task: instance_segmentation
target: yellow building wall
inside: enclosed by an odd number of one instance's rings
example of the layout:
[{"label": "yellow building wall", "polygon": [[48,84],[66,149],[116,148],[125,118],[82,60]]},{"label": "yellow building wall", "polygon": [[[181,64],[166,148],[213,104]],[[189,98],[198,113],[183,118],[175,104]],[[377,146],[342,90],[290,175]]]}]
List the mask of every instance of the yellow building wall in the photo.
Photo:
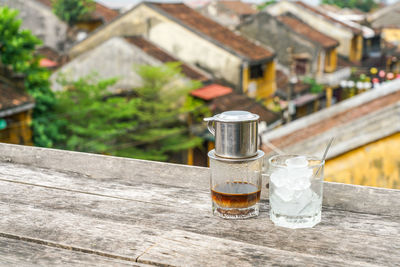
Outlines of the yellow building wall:
[{"label": "yellow building wall", "polygon": [[327,181],[369,186],[400,189],[400,133],[398,133],[353,150],[349,152],[327,161],[325,169],[325,180]]},{"label": "yellow building wall", "polygon": [[275,65],[275,61],[267,62],[265,66],[264,76],[260,78],[256,79],[251,79],[250,74],[249,67],[243,68],[242,76],[242,84],[243,92],[250,96],[253,97],[255,96],[249,95],[248,90],[249,86],[252,82],[256,82],[257,88],[255,95],[256,98],[261,99],[265,99],[269,98],[274,95],[276,90],[275,73],[276,72]]},{"label": "yellow building wall", "polygon": [[32,132],[30,127],[31,121],[31,111],[27,111],[7,117],[14,122],[9,124],[6,129],[0,130],[0,142],[6,143],[26,145],[33,145],[32,140]]},{"label": "yellow building wall", "polygon": [[324,71],[328,73],[336,71],[337,65],[337,49],[335,48],[328,50],[325,59],[325,66]]},{"label": "yellow building wall", "polygon": [[386,41],[392,43],[400,42],[400,28],[383,28],[381,34],[382,38]]},{"label": "yellow building wall", "polygon": [[349,61],[361,61],[362,57],[363,45],[363,39],[362,35],[355,35],[351,41],[351,46],[349,59],[351,60]]}]

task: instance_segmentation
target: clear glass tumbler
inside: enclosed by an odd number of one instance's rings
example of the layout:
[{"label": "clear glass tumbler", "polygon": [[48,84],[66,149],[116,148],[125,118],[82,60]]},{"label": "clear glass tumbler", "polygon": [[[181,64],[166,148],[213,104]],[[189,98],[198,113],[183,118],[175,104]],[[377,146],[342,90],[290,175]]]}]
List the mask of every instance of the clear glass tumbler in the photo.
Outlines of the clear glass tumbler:
[{"label": "clear glass tumbler", "polygon": [[323,192],[324,162],[314,157],[294,155],[277,155],[269,159],[269,166],[268,170],[269,182],[270,217],[275,225],[290,228],[306,228],[313,227],[321,221],[322,196]]},{"label": "clear glass tumbler", "polygon": [[262,183],[262,177],[261,175],[264,152],[258,151],[256,156],[250,158],[240,159],[231,159],[215,156],[215,151],[211,150],[208,154],[210,161],[210,167],[211,171],[210,184],[212,203],[212,208],[213,214],[228,219],[245,219],[259,215],[259,205]]}]

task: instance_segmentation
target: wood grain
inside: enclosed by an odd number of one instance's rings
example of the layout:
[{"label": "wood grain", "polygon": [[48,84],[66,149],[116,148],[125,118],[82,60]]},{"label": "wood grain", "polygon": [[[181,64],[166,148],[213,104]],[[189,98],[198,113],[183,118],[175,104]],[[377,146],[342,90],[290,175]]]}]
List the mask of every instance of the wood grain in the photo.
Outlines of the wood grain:
[{"label": "wood grain", "polygon": [[88,265],[105,266],[150,266],[144,264],[105,257],[93,254],[58,248],[20,240],[9,238],[0,237],[0,266],[20,266],[18,267],[27,266],[90,266]]},{"label": "wood grain", "polygon": [[[400,257],[400,243],[398,238],[400,226],[399,220],[375,215],[332,210],[324,210],[322,223],[313,229],[293,230],[276,227],[268,220],[267,204],[263,203],[261,216],[257,219],[241,221],[230,221],[211,216],[209,210],[191,208],[185,203],[177,206],[178,202],[162,205],[130,199],[125,199],[54,189],[11,182],[1,181],[0,186],[0,220],[2,231],[63,244],[74,247],[79,247],[134,259],[158,242],[159,238],[174,229],[204,235],[205,239],[216,237],[253,245],[278,249],[281,254],[296,252],[302,254],[331,259],[332,263],[337,262],[358,262],[373,264],[390,265],[392,257]],[[178,197],[184,199],[189,195],[205,195],[197,198],[201,201],[209,193],[182,191]],[[156,191],[162,192],[160,187],[153,185]],[[209,205],[209,199],[205,204],[195,206]],[[161,192],[159,198],[164,199]],[[165,197],[169,198],[168,190]]]},{"label": "wood grain", "polygon": [[[25,265],[31,262],[46,265],[82,265],[90,261],[113,265],[124,264],[145,264],[161,266],[262,266],[267,265],[286,266],[301,265],[324,266],[396,266],[400,257],[400,191],[329,183],[325,183],[325,196],[322,222],[313,228],[293,230],[273,226],[268,217],[268,201],[264,198],[261,203],[261,215],[257,218],[240,221],[224,220],[211,215],[210,200],[208,185],[208,169],[184,167],[176,165],[116,158],[70,152],[13,146],[0,144],[0,206],[0,244],[8,244],[0,249],[0,266],[3,259],[6,264]],[[70,162],[56,162],[63,159]]]}]

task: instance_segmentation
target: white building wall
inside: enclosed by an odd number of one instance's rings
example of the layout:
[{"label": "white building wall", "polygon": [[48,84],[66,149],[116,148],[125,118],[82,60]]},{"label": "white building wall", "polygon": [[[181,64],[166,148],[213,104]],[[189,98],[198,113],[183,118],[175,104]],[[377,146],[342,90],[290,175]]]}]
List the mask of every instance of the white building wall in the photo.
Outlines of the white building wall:
[{"label": "white building wall", "polygon": [[58,51],[63,50],[63,45],[65,44],[67,35],[67,24],[63,22],[54,14],[50,8],[34,0],[0,0],[0,5],[10,7],[10,8],[19,10],[19,18],[22,19],[22,29],[28,29],[43,41],[43,45],[50,47]]},{"label": "white building wall", "polygon": [[240,71],[241,59],[231,54],[210,42],[194,34],[190,31],[177,24],[168,22],[162,22],[151,28],[148,38],[152,41],[172,54],[185,62],[200,66],[208,70],[216,76],[216,78],[222,78],[238,86],[240,82]]},{"label": "white building wall", "polygon": [[135,72],[134,67],[140,65],[152,65],[157,66],[163,63],[145,53],[140,49],[119,37],[114,37],[98,46],[94,49],[80,55],[53,73],[50,79],[52,83],[52,89],[56,91],[63,89],[57,81],[57,79],[63,76],[68,80],[73,81],[77,80],[88,75],[97,74],[97,78],[94,80],[102,80],[110,78],[118,78],[118,82],[114,86],[110,87],[110,90],[122,89],[129,89],[140,86],[142,83],[141,77]]},{"label": "white building wall", "polygon": [[180,60],[194,65],[198,65],[212,73],[218,78],[222,78],[230,82],[235,85],[240,86],[240,67],[242,60],[237,56],[196,34],[166,17],[158,13],[144,4],[141,4],[133,9],[117,20],[109,24],[100,31],[94,33],[78,44],[71,48],[68,55],[75,57],[84,52],[94,48],[100,43],[114,36],[141,34],[145,35],[149,40],[170,53]]}]

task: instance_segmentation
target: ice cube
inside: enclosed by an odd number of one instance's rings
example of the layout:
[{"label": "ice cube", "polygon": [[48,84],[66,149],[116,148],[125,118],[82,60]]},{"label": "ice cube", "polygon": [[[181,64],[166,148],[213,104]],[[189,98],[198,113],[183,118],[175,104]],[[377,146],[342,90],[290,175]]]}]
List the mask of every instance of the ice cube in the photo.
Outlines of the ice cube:
[{"label": "ice cube", "polygon": [[292,184],[292,188],[295,190],[303,190],[307,189],[311,186],[310,177],[306,177],[302,176],[304,177],[296,177],[296,179]]},{"label": "ice cube", "polygon": [[288,184],[289,184],[289,176],[286,169],[280,168],[282,169],[278,169],[273,172],[270,177],[270,180],[277,188],[282,187]]},{"label": "ice cube", "polygon": [[305,205],[303,207],[298,213],[299,215],[304,216],[312,216],[319,212],[321,208],[321,206],[320,208],[322,202],[320,197],[314,192],[312,192],[311,199],[311,201],[310,201]]},{"label": "ice cube", "polygon": [[282,187],[280,188],[275,188],[273,194],[277,194],[275,195],[279,197],[279,198],[285,202],[289,202],[289,201],[293,200],[294,194],[295,191],[286,187]]},{"label": "ice cube", "polygon": [[290,168],[303,168],[308,166],[308,161],[305,156],[298,156],[296,157],[290,158],[285,161],[287,167]]}]

